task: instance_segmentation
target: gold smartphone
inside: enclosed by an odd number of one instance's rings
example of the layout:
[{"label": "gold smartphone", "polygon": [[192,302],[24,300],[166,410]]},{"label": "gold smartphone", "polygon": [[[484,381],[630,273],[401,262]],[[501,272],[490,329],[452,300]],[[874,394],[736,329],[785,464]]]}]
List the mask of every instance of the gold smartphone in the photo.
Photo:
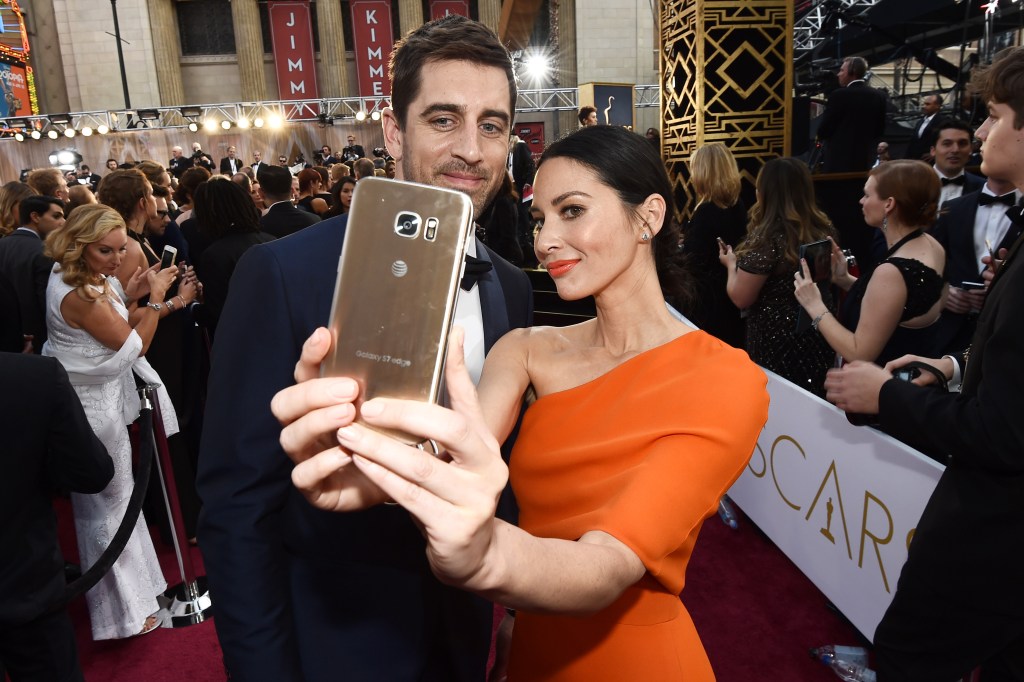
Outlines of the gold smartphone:
[{"label": "gold smartphone", "polygon": [[[360,390],[356,405],[375,397],[391,397],[437,403],[441,387],[445,354],[473,221],[473,208],[470,199],[462,193],[408,182],[370,177],[358,181],[353,197],[339,267],[329,327],[333,346],[322,366],[323,377],[346,376],[357,380]],[[400,432],[386,432],[409,444],[422,444],[422,439]]]}]

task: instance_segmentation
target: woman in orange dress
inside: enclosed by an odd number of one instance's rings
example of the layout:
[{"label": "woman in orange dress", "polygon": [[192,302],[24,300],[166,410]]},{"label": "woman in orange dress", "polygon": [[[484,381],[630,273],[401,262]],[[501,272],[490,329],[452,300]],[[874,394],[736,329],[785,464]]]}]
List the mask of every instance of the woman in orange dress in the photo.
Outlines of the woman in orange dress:
[{"label": "woman in orange dress", "polygon": [[[539,163],[532,213],[540,228],[535,241],[537,257],[553,278],[562,299],[596,298],[597,318],[574,326],[521,329],[504,336],[488,354],[477,395],[464,367],[460,329],[453,332],[446,373],[451,408],[378,398],[362,404],[361,417],[374,426],[395,427],[442,443],[451,461],[446,463],[354,423],[337,431],[343,455],[337,448],[300,460],[292,480],[319,507],[341,510],[352,508],[352,479],[331,475],[349,464],[419,520],[428,542],[427,556],[437,577],[516,610],[508,680],[671,680],[706,681],[715,679],[693,624],[678,596],[700,527],[746,464],[767,417],[766,377],[742,352],[679,321],[666,307],[659,278],[672,274],[678,234],[671,222],[671,186],[659,157],[645,139],[619,127],[585,128],[550,146]],[[291,387],[275,397],[275,413],[287,423],[281,442],[289,453],[301,450],[316,410],[306,411],[300,387]],[[496,502],[509,476],[520,507],[519,527],[494,518]],[[526,412],[508,471],[497,447],[515,424],[524,394],[537,396]]]}]

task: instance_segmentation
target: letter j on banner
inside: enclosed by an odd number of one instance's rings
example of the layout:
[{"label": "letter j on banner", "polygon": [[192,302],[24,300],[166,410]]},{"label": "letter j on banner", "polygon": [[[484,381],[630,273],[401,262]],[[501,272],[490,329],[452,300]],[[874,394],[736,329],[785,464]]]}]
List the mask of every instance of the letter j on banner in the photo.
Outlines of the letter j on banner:
[{"label": "letter j on banner", "polygon": [[430,5],[430,16],[432,21],[452,14],[461,16],[470,17],[469,4],[468,0],[431,0]]},{"label": "letter j on banner", "polygon": [[305,0],[288,2],[270,1],[268,3],[274,59],[279,91],[279,100],[302,100],[318,98],[315,70],[315,59],[309,1]]},{"label": "letter j on banner", "polygon": [[352,0],[351,5],[351,14],[353,25],[353,43],[358,79],[359,95],[363,97],[390,96],[390,83],[387,77],[387,67],[394,44],[392,26],[391,3],[387,0]]}]

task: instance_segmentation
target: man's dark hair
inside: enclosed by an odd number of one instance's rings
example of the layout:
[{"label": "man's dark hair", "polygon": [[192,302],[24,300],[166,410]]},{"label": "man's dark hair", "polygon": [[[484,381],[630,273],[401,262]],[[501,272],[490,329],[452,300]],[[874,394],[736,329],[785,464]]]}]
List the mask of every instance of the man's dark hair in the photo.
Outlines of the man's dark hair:
[{"label": "man's dark hair", "polygon": [[80,170],[86,172],[90,172],[90,170],[91,170],[89,166],[85,164],[80,165]]},{"label": "man's dark hair", "polygon": [[169,201],[171,197],[171,190],[165,186],[159,185],[152,185],[152,193],[155,198],[162,198]]},{"label": "man's dark hair", "polygon": [[868,64],[864,58],[855,56],[846,58],[844,61],[847,65],[847,73],[853,81],[863,79],[868,69]]},{"label": "man's dark hair", "polygon": [[578,116],[579,123],[583,126],[591,113],[596,113],[596,108],[592,106],[584,106],[579,109]]},{"label": "man's dark hair", "polygon": [[1013,126],[1017,131],[1024,127],[1024,47],[1012,47],[999,51],[991,65],[977,69],[970,80],[969,87],[970,91],[978,95],[984,103],[993,102],[1006,105],[1015,112]]},{"label": "man's dark hair", "polygon": [[953,129],[959,130],[964,132],[968,135],[969,139],[973,139],[973,130],[967,123],[958,119],[949,118],[940,123],[936,129],[931,140],[931,145],[934,146],[937,142],[942,132],[946,130]]},{"label": "man's dark hair", "polygon": [[400,128],[404,129],[410,104],[418,96],[421,84],[420,73],[423,66],[440,61],[463,61],[482,66],[491,66],[504,69],[508,82],[510,118],[514,119],[517,96],[517,87],[511,57],[494,32],[482,23],[454,14],[425,24],[407,34],[396,43],[389,62],[389,77],[391,81],[391,102]]},{"label": "man's dark hair", "polygon": [[51,205],[55,205],[59,207],[63,210],[64,206],[63,202],[57,197],[46,195],[30,195],[21,200],[19,207],[19,221],[21,226],[28,226],[31,221],[31,214],[36,213],[41,215],[46,213]]},{"label": "man's dark hair", "polygon": [[213,178],[197,187],[194,198],[194,213],[200,232],[213,240],[225,235],[235,233],[258,232],[260,215],[250,195],[238,184],[226,178],[218,176]]},{"label": "man's dark hair", "polygon": [[260,186],[267,198],[272,201],[278,201],[287,199],[291,197],[292,180],[292,176],[290,172],[287,168],[279,166],[272,166],[265,169],[260,178]]},{"label": "man's dark hair", "polygon": [[353,175],[359,179],[366,177],[372,177],[374,174],[374,162],[366,158],[362,158],[355,161],[352,166]]},{"label": "man's dark hair", "polygon": [[117,160],[112,158],[108,158],[105,164],[108,164],[113,161],[116,165],[117,164]]}]

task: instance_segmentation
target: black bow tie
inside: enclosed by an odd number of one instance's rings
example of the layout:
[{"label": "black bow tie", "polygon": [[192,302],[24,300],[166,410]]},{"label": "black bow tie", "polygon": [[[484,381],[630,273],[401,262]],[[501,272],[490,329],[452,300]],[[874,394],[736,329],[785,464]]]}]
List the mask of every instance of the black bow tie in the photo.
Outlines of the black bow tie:
[{"label": "black bow tie", "polygon": [[950,184],[954,184],[962,186],[965,184],[965,175],[961,175],[953,178],[940,178],[942,186],[944,187]]},{"label": "black bow tie", "polygon": [[466,291],[470,291],[482,276],[493,269],[493,264],[489,261],[474,257],[467,254],[465,258],[466,263],[464,275],[461,281],[461,288]]},{"label": "black bow tie", "polygon": [[978,206],[987,206],[996,203],[1001,203],[1007,206],[1013,206],[1015,203],[1015,192],[1009,192],[1009,193],[998,196],[983,193],[979,195],[978,202]]}]

